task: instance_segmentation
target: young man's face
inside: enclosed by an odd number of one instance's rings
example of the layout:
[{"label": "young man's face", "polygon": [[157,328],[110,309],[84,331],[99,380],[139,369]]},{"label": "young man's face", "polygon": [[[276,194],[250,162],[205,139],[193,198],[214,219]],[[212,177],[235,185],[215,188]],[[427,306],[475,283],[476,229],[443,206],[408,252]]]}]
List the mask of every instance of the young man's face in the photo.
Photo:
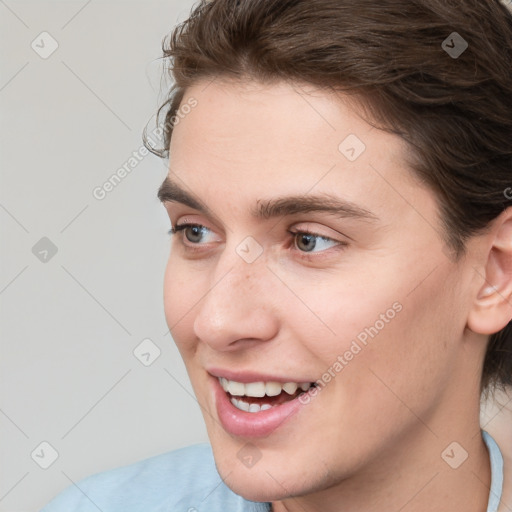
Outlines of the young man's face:
[{"label": "young man's face", "polygon": [[[441,457],[442,450],[469,428],[478,429],[478,392],[484,344],[467,343],[466,319],[477,284],[470,259],[456,264],[449,259],[442,241],[434,194],[414,179],[407,167],[405,147],[399,138],[370,126],[342,99],[323,92],[305,93],[286,84],[258,85],[216,80],[189,88],[183,103],[192,98],[198,104],[177,124],[172,138],[169,179],[197,203],[169,188],[166,205],[173,226],[198,225],[175,233],[165,279],[165,311],[169,327],[185,363],[203,413],[219,471],[229,486],[245,498],[262,501],[317,492],[355,475],[383,478],[412,456],[450,470]],[[232,404],[217,377],[234,381],[229,389],[235,394],[281,393],[271,397],[237,396],[238,406]],[[316,389],[298,398],[292,383],[284,389],[263,382],[317,383]]]}]

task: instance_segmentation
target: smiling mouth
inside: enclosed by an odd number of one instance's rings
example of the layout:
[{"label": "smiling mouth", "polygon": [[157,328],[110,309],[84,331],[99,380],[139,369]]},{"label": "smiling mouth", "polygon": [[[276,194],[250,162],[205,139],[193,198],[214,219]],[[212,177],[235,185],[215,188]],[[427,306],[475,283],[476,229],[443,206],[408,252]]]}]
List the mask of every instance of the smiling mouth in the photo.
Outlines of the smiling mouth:
[{"label": "smiling mouth", "polygon": [[289,382],[285,383],[275,382],[261,382],[241,383],[220,377],[218,379],[233,406],[240,410],[247,412],[254,413],[267,410],[295,399],[303,393],[307,392],[312,387],[316,387],[316,383],[305,383]]}]

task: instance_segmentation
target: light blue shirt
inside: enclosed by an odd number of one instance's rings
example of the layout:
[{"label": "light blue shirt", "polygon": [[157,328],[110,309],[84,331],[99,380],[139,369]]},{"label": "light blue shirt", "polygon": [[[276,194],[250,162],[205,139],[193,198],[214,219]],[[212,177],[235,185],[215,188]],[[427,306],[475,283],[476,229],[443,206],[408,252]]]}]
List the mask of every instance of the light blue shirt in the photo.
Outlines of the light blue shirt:
[{"label": "light blue shirt", "polygon": [[[123,467],[93,475],[66,489],[44,508],[41,512],[267,512],[271,510],[270,503],[259,503],[248,501],[231,491],[222,481],[216,469],[210,445],[205,443],[191,446],[160,455]],[[496,512],[502,495],[503,479],[503,459],[499,447],[491,436],[482,430],[483,439],[489,449],[492,479],[487,512]]]}]

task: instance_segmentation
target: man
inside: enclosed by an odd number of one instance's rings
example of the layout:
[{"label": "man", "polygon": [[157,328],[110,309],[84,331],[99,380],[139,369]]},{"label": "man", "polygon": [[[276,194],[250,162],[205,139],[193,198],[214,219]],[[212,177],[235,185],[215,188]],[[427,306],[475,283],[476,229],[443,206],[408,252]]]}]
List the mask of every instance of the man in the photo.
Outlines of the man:
[{"label": "man", "polygon": [[170,156],[169,173],[158,194],[169,214],[173,239],[165,280],[165,308],[168,325],[185,363],[205,420],[214,458],[208,446],[191,447],[86,479],[47,507],[51,510],[206,510],[317,511],[370,512],[386,510],[492,512],[507,510],[503,488],[504,467],[500,447],[479,423],[481,393],[512,384],[512,204],[507,192],[512,176],[512,17],[497,0],[385,0],[380,2],[337,0],[215,0],[199,4],[189,19],[174,31],[165,54],[170,58],[175,85],[167,103],[163,156]]}]

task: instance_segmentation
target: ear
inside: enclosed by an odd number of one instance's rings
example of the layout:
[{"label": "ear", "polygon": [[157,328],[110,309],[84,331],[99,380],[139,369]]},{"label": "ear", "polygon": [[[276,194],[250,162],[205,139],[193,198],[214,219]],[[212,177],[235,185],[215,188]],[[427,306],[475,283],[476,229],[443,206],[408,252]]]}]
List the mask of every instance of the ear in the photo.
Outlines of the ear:
[{"label": "ear", "polygon": [[490,249],[486,252],[487,258],[485,263],[483,275],[479,272],[483,282],[475,299],[468,317],[468,327],[474,332],[486,335],[494,334],[504,328],[512,318],[512,207],[509,207],[492,222],[492,227],[490,231]]}]

